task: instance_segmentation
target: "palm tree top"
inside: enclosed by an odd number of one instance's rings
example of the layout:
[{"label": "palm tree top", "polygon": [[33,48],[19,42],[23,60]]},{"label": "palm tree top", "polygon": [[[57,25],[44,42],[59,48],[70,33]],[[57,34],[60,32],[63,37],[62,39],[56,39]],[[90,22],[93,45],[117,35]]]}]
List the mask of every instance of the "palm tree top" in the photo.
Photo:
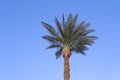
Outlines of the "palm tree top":
[{"label": "palm tree top", "polygon": [[54,29],[52,25],[51,27],[51,25],[44,22],[41,22],[43,26],[47,29],[50,34],[51,35],[46,35],[41,38],[43,38],[49,41],[52,44],[46,49],[53,48],[58,48],[58,49],[55,54],[56,54],[56,58],[59,58],[62,54],[63,49],[67,47],[68,48],[72,51],[70,52],[75,51],[76,53],[80,53],[85,55],[85,51],[88,50],[87,45],[91,45],[93,44],[95,39],[97,39],[97,37],[95,36],[91,36],[89,35],[90,33],[96,31],[93,29],[88,29],[88,28],[90,25],[90,23],[86,23],[85,21],[79,22],[81,23],[76,23],[78,15],[77,13],[74,17],[72,14],[69,14],[69,15],[65,21],[65,18],[63,14],[62,15],[62,22],[59,22],[57,18],[56,19],[56,16],[54,20],[57,27],[57,30]]}]

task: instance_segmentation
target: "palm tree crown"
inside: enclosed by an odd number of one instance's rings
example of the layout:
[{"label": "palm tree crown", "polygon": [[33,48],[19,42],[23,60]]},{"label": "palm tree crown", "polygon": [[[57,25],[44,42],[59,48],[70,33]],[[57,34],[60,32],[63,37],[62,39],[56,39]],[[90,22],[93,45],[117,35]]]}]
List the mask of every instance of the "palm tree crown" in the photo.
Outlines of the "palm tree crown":
[{"label": "palm tree crown", "polygon": [[62,54],[63,49],[66,47],[68,47],[70,50],[70,52],[75,51],[77,53],[85,54],[85,51],[88,50],[87,45],[91,45],[95,42],[93,41],[98,37],[94,36],[90,36],[89,33],[96,31],[93,29],[88,29],[88,28],[90,25],[90,23],[87,23],[83,21],[77,24],[76,23],[78,15],[77,14],[74,16],[71,15],[73,14],[69,14],[69,15],[66,21],[65,20],[64,15],[62,15],[62,22],[59,22],[57,18],[56,19],[56,16],[54,20],[57,27],[58,31],[57,31],[53,28],[54,27],[44,22],[41,22],[44,27],[49,31],[50,35],[46,35],[41,38],[43,38],[49,41],[52,44],[46,49],[53,48],[58,48],[58,49],[55,54],[56,54],[56,58],[59,58]]}]

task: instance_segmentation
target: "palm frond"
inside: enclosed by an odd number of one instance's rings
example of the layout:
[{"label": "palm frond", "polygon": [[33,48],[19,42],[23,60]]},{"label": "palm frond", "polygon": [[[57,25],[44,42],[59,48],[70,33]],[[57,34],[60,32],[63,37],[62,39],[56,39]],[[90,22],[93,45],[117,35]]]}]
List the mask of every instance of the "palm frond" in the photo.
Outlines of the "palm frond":
[{"label": "palm frond", "polygon": [[46,35],[42,37],[42,38],[47,40],[51,42],[52,43],[56,42],[57,41],[54,37]]},{"label": "palm frond", "polygon": [[80,53],[84,55],[86,55],[85,51],[89,49],[85,46],[81,45],[76,48],[76,53]]},{"label": "palm frond", "polygon": [[56,17],[55,18],[55,22],[60,34],[61,34],[62,37],[64,37],[63,29],[62,28],[60,24],[60,23]]},{"label": "palm frond", "polygon": [[64,14],[62,14],[62,24],[64,30],[65,28],[65,21]]},{"label": "palm frond", "polygon": [[47,49],[54,48],[60,48],[61,47],[60,44],[53,44],[48,47],[47,48]]},{"label": "palm frond", "polygon": [[71,23],[72,28],[75,27],[76,22],[77,20],[78,14],[77,14],[72,18]]},{"label": "palm frond", "polygon": [[48,35],[44,35],[46,36],[41,37],[53,43],[54,42],[59,42],[63,43],[62,38],[49,36]]},{"label": "palm frond", "polygon": [[84,38],[90,39],[93,40],[95,40],[99,38],[96,36],[86,36]]},{"label": "palm frond", "polygon": [[74,35],[80,32],[80,30],[82,26],[85,22],[86,21],[83,21],[81,22],[77,25],[76,26],[73,30],[73,35]]},{"label": "palm frond", "polygon": [[81,44],[87,45],[91,45],[95,42],[93,40],[89,39],[81,39],[83,40],[79,40],[80,45]]},{"label": "palm frond", "polygon": [[92,30],[87,30],[87,28],[88,28],[90,24],[88,23],[85,24],[83,21],[82,24],[79,26],[75,28],[77,29],[74,29],[73,34],[75,39],[77,39],[83,35],[87,35],[89,33],[94,31]]},{"label": "palm frond", "polygon": [[63,48],[59,48],[61,49],[58,49],[56,53],[55,52],[56,58],[57,60],[62,54],[62,52]]},{"label": "palm frond", "polygon": [[87,30],[87,29],[90,25],[90,23],[86,23],[82,25],[81,26],[79,29],[80,31],[84,31]]},{"label": "palm frond", "polygon": [[85,37],[92,32],[96,31],[94,29],[90,29],[88,30],[82,31],[81,33],[77,34],[78,38],[84,38]]},{"label": "palm frond", "polygon": [[44,22],[41,22],[44,27],[53,35],[56,36],[56,33],[53,27],[50,25]]},{"label": "palm frond", "polygon": [[72,14],[70,13],[67,19],[66,25],[69,25],[72,19]]},{"label": "palm frond", "polygon": [[64,32],[65,32],[66,36],[69,36],[70,32],[71,34],[72,28],[71,22],[72,20],[72,14],[69,14],[68,18],[67,19]]},{"label": "palm frond", "polygon": [[85,51],[89,49],[87,47],[83,45],[77,44],[77,45],[71,48],[71,50],[77,52],[75,53],[79,53],[85,55],[86,55],[85,52]]}]

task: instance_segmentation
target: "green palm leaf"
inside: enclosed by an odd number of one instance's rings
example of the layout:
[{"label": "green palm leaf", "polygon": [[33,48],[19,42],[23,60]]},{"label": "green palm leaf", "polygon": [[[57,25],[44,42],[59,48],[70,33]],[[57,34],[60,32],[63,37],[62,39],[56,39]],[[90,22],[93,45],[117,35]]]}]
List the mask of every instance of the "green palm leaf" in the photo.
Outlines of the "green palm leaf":
[{"label": "green palm leaf", "polygon": [[71,22],[71,26],[72,28],[75,27],[76,22],[77,20],[78,14],[77,14],[72,18]]},{"label": "green palm leaf", "polygon": [[55,22],[60,34],[61,34],[62,37],[64,37],[63,29],[62,28],[59,21],[58,21],[56,17],[55,18]]},{"label": "green palm leaf", "polygon": [[62,54],[62,52],[63,48],[59,48],[61,49],[58,49],[56,53],[55,52],[56,58],[57,60]]},{"label": "green palm leaf", "polygon": [[62,14],[62,24],[64,30],[65,28],[65,23],[64,14]]},{"label": "green palm leaf", "polygon": [[54,48],[60,48],[62,46],[58,44],[53,44],[48,47],[47,48],[47,49]]},{"label": "green palm leaf", "polygon": [[54,36],[58,36],[55,31],[53,27],[50,25],[44,22],[41,22],[44,27]]}]

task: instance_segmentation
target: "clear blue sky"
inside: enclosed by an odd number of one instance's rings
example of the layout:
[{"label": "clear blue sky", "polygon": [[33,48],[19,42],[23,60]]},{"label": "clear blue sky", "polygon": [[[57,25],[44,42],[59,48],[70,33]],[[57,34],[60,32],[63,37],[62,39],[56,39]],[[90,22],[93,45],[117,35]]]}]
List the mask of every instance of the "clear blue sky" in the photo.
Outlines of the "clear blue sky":
[{"label": "clear blue sky", "polygon": [[61,19],[61,14],[64,13],[66,17],[67,17],[69,13],[75,14],[78,13],[78,22],[83,21],[90,22],[92,25],[89,27],[96,29],[96,32],[93,34],[99,37],[99,38],[93,46],[89,46],[89,50],[85,52],[87,53],[87,56],[86,56],[75,54],[72,55],[70,60],[71,68],[71,80],[120,80],[120,5],[120,1],[118,0],[0,0],[0,80],[63,80],[63,59],[62,57],[57,60],[56,59],[54,54],[55,50],[48,50],[44,49],[49,45],[49,43],[40,37],[44,35],[49,33],[41,26],[40,21],[44,21],[54,26],[55,25],[53,21],[54,17],[56,16],[60,21]]}]

